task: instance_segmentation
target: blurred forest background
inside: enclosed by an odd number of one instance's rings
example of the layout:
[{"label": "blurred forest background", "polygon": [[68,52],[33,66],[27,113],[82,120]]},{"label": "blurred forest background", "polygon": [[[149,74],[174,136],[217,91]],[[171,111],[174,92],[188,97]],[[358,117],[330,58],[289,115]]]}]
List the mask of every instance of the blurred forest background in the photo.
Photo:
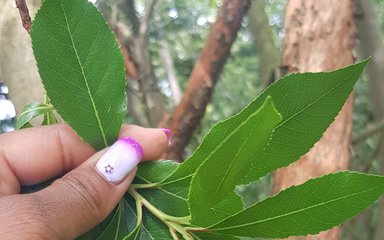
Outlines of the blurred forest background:
[{"label": "blurred forest background", "polygon": [[[327,71],[342,67],[369,56],[373,56],[365,74],[355,87],[354,96],[349,99],[336,121],[312,151],[302,158],[300,162],[262,179],[257,184],[253,183],[239,187],[238,191],[247,206],[293,184],[302,183],[306,178],[319,176],[331,171],[349,169],[384,175],[384,143],[383,139],[384,119],[384,49],[383,41],[384,21],[384,1],[380,0],[228,0],[197,0],[193,1],[179,0],[98,0],[93,2],[104,14],[111,28],[116,34],[126,61],[129,107],[126,122],[149,127],[169,127],[175,134],[174,142],[165,158],[181,161],[190,155],[213,124],[238,112],[275,80],[288,73],[300,71]],[[2,131],[8,131],[13,125],[12,114],[5,113],[9,105],[4,103],[4,98],[9,97],[16,107],[16,112],[20,114],[23,106],[32,101],[42,102],[43,89],[37,72],[28,34],[22,26],[19,14],[13,0],[0,0],[0,81],[4,81],[10,92],[0,84],[0,118]],[[369,239],[384,240],[384,200],[342,226],[319,235],[292,239]],[[33,17],[40,4],[40,0],[30,0],[26,2]]]}]

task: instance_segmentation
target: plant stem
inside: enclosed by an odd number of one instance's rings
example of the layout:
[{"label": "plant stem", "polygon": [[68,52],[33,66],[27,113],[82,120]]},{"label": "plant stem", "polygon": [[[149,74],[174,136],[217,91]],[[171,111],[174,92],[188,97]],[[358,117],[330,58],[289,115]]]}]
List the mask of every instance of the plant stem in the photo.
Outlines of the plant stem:
[{"label": "plant stem", "polygon": [[173,239],[175,240],[179,240],[179,238],[175,230],[171,228],[169,228],[170,233]]},{"label": "plant stem", "polygon": [[[136,203],[138,223],[139,224],[141,223],[142,215],[142,207],[144,207],[167,226],[169,229],[173,239],[175,240],[179,240],[177,232],[182,235],[185,240],[193,240],[193,237],[187,231],[198,231],[205,230],[202,228],[196,228],[183,226],[189,224],[190,220],[190,216],[181,217],[177,217],[166,214],[157,208],[153,205],[146,199],[137,192],[135,188],[137,184],[132,186],[128,189],[128,193],[135,199]],[[143,185],[152,185],[150,184],[140,184],[140,188]]]},{"label": "plant stem", "polygon": [[137,219],[137,225],[141,224],[142,220],[142,205],[141,201],[135,201],[136,203]]},{"label": "plant stem", "polygon": [[134,184],[130,185],[133,187],[131,188],[137,189],[141,189],[156,188],[161,185],[158,183],[146,183],[144,184]]}]

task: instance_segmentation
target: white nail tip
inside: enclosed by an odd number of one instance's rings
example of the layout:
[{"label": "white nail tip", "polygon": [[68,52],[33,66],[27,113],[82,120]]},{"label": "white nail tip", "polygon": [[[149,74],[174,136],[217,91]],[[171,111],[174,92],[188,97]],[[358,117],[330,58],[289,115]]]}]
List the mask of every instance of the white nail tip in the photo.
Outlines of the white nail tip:
[{"label": "white nail tip", "polygon": [[131,138],[120,138],[110,147],[98,161],[96,165],[97,170],[105,177],[108,181],[117,183],[123,180],[137,165],[140,162],[143,155],[143,151],[142,148],[138,142]]}]

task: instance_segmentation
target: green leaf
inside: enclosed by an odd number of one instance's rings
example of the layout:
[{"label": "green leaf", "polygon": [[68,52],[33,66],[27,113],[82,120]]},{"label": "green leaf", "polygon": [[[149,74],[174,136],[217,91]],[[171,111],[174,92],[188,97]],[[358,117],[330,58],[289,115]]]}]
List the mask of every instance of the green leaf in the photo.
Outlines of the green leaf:
[{"label": "green leaf", "polygon": [[[191,177],[180,181],[175,182],[163,185],[162,184],[152,187],[137,190],[141,195],[157,208],[166,214],[177,217],[184,217],[190,215],[187,200]],[[243,208],[243,203],[240,197],[236,193],[232,192],[220,202],[209,209],[207,216],[197,217],[197,221],[201,227],[212,225],[242,210]],[[173,161],[165,160],[150,162],[145,162],[139,165],[139,169],[135,181],[136,184],[149,184],[161,182],[165,178],[177,168],[179,164]]]},{"label": "green leaf", "polygon": [[[138,189],[138,192],[156,207],[165,213],[173,216],[180,217],[188,216],[189,212],[187,202],[187,196],[189,189],[190,182],[190,178],[180,181],[166,185],[160,185],[150,188]],[[156,183],[160,182],[178,167],[179,164],[172,161],[154,161],[156,162],[151,162],[140,164],[139,168],[135,182],[146,183]]]},{"label": "green leaf", "polygon": [[98,238],[110,225],[111,222],[115,215],[117,208],[115,208],[115,210],[100,224],[95,227],[91,230],[77,238],[75,239],[80,240],[94,240]]},{"label": "green leaf", "polygon": [[280,122],[281,117],[274,107],[271,99],[269,96],[258,110],[251,114],[229,135],[224,139],[214,151],[207,156],[205,161],[200,166],[192,178],[189,196],[188,200],[193,223],[200,226],[200,222],[196,221],[198,215],[203,218],[211,213],[207,210],[221,201],[229,193],[233,191],[239,179],[247,173],[255,155],[264,148],[270,138],[274,128]]},{"label": "green leaf", "polygon": [[[171,235],[170,235],[168,227],[165,225],[157,218],[147,210],[144,207],[142,210],[142,219],[140,235],[140,240],[155,240],[153,239],[160,240],[167,240],[172,239]],[[131,196],[127,195],[126,194],[125,198],[130,206],[131,209],[136,209],[135,204],[135,202]],[[135,215],[136,217],[136,212]],[[125,216],[128,217],[130,216]]]},{"label": "green leaf", "polygon": [[126,198],[123,198],[120,202],[108,226],[101,235],[97,237],[97,240],[120,240],[126,237],[131,232],[135,232],[137,229],[136,223],[137,223],[136,209],[131,206],[128,202]]},{"label": "green leaf", "polygon": [[289,75],[279,80],[270,86],[250,104],[238,114],[230,118],[215,125],[207,134],[200,145],[189,159],[188,159],[163,182],[171,182],[191,176],[197,169],[207,156],[217,148],[225,138],[229,135],[251,114],[261,107],[268,95],[271,96],[278,112],[282,115],[283,119],[276,128],[269,143],[262,153],[254,156],[252,165],[246,176],[238,181],[238,185],[256,180],[261,177],[278,168],[286,166],[295,161],[309,150],[321,137],[323,133],[333,121],[351,92],[356,81],[362,72],[368,60],[332,72],[318,73],[299,73]]},{"label": "green leaf", "polygon": [[239,240],[240,238],[234,236],[228,235],[215,234],[207,232],[197,232],[192,235],[198,240]]},{"label": "green leaf", "polygon": [[31,120],[38,116],[43,115],[49,114],[53,111],[53,106],[48,104],[40,103],[30,103],[24,107],[21,114],[17,120],[16,125],[16,129],[20,129],[22,128],[31,126],[32,125],[28,124]]},{"label": "green leaf", "polygon": [[250,237],[281,238],[285,238],[289,236],[293,236],[313,234],[329,229],[340,224],[365,209],[376,200],[384,193],[384,177],[351,172],[339,172],[310,180],[301,185],[292,187],[272,197],[257,203],[231,217],[226,219],[210,228],[213,232],[232,235]]},{"label": "green leaf", "polygon": [[224,199],[207,210],[206,214],[202,214],[194,216],[191,223],[203,227],[207,227],[217,223],[224,219],[229,217],[239,212],[244,209],[244,205],[241,197],[234,192],[230,192]]},{"label": "green leaf", "polygon": [[157,218],[148,211],[145,209],[143,209],[143,222],[140,240],[168,240],[173,239],[171,235],[170,234],[168,227],[165,225]]},{"label": "green leaf", "polygon": [[127,236],[122,240],[139,240],[140,238],[140,234],[142,226],[143,225],[137,225],[133,231]]},{"label": "green leaf", "polygon": [[31,34],[33,48],[39,71],[41,77],[49,99],[63,119],[87,142],[98,150],[113,143],[117,137],[126,112],[125,79],[124,61],[120,50],[113,34],[99,11],[90,3],[86,0],[45,0],[41,8],[38,12],[33,23]]},{"label": "green leaf", "polygon": [[44,118],[42,124],[43,125],[49,125],[57,123],[57,121],[56,117],[53,112],[54,111],[50,111],[44,114]]},{"label": "green leaf", "polygon": [[170,160],[161,160],[159,161],[149,161],[143,162],[139,165],[138,170],[136,176],[135,182],[140,181],[138,182],[151,183],[159,183],[175,170],[180,164],[174,161]]}]

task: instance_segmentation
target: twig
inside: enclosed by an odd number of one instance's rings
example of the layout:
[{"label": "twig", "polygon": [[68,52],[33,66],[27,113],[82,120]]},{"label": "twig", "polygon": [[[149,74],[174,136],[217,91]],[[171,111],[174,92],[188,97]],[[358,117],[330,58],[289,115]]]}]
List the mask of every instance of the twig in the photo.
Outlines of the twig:
[{"label": "twig", "polygon": [[28,8],[26,3],[25,0],[15,0],[16,6],[18,8],[19,12],[22,22],[23,27],[25,28],[28,33],[30,32],[31,28],[31,17],[30,17]]},{"label": "twig", "polygon": [[355,144],[363,140],[364,140],[372,135],[381,131],[384,129],[384,119],[381,120],[369,126],[365,129],[359,134],[355,136],[353,136],[352,141],[353,144]]}]

